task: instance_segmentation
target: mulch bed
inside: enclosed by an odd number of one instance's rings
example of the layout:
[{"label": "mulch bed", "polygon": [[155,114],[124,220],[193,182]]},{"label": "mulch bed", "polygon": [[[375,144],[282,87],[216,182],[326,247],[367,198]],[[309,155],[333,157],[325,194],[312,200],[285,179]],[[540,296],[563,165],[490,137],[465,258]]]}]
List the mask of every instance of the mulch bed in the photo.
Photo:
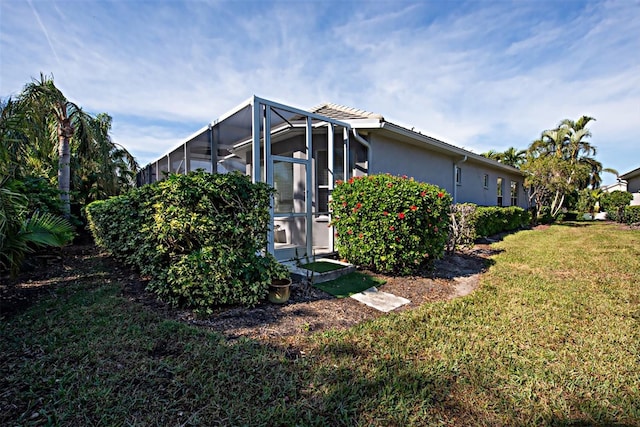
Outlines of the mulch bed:
[{"label": "mulch bed", "polygon": [[[40,254],[35,257],[35,268],[22,274],[16,279],[2,278],[0,282],[0,319],[10,317],[24,310],[41,297],[55,294],[57,288],[79,281],[86,283],[99,272],[100,282],[122,283],[122,296],[133,302],[158,313],[163,317],[177,320],[224,334],[229,340],[243,337],[274,343],[312,334],[319,331],[345,329],[357,324],[386,314],[364,305],[351,298],[338,299],[318,289],[302,283],[292,283],[291,299],[286,304],[278,305],[266,302],[252,308],[238,307],[222,307],[206,318],[198,317],[188,310],[170,308],[145,291],[146,281],[130,269],[122,266],[95,247],[89,238],[85,238],[68,247],[53,253]],[[395,311],[411,310],[423,304],[446,300],[468,293],[477,286],[480,274],[486,267],[488,257],[496,252],[488,247],[481,244],[466,252],[449,255],[436,262],[434,270],[418,276],[396,277],[377,275],[387,281],[379,289],[408,299],[412,302]]]}]

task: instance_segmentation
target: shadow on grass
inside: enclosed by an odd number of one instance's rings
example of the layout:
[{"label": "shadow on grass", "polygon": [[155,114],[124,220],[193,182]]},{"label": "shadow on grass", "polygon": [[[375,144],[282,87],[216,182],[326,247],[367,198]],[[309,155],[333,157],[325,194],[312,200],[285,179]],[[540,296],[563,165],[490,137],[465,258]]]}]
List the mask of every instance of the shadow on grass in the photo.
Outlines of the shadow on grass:
[{"label": "shadow on grass", "polygon": [[563,227],[582,228],[588,227],[608,222],[606,221],[592,220],[594,221],[563,221],[555,222],[554,225],[563,226]]}]

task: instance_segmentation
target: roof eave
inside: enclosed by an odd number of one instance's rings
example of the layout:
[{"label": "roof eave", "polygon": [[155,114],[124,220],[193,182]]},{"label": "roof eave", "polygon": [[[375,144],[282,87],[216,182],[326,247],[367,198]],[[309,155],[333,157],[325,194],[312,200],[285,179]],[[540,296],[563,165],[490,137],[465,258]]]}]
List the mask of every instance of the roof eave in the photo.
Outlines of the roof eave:
[{"label": "roof eave", "polygon": [[639,168],[632,170],[619,176],[620,179],[627,180],[636,176],[640,175],[640,168]]},{"label": "roof eave", "polygon": [[411,130],[390,122],[383,122],[380,127],[387,130],[414,140],[421,143],[429,145],[436,148],[440,151],[462,156],[467,156],[468,159],[472,159],[478,162],[502,169],[516,174],[523,175],[523,173],[520,169],[507,165],[501,163],[456,146],[447,143],[423,134]]}]

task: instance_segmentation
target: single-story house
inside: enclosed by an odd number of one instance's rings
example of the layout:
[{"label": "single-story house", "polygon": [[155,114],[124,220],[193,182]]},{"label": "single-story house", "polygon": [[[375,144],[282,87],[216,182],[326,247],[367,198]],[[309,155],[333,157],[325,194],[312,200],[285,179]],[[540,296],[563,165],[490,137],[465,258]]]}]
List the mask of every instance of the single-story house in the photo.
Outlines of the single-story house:
[{"label": "single-story house", "polygon": [[214,173],[241,171],[252,177],[255,182],[267,182],[278,190],[271,211],[273,228],[269,234],[267,250],[282,260],[332,253],[334,234],[330,226],[329,196],[337,181],[369,174],[387,173],[407,176],[442,187],[452,195],[454,203],[470,202],[488,206],[529,206],[523,187],[524,176],[519,170],[385,120],[381,115],[335,104],[323,104],[309,110],[300,109],[254,96],[179,143],[177,147],[142,169],[137,176],[138,186],[162,179],[166,173],[181,173],[201,169]]},{"label": "single-story house", "polygon": [[638,168],[623,174],[619,176],[620,183],[626,183],[626,191],[630,192],[633,196],[633,199],[630,204],[633,205],[640,205],[640,168]]}]

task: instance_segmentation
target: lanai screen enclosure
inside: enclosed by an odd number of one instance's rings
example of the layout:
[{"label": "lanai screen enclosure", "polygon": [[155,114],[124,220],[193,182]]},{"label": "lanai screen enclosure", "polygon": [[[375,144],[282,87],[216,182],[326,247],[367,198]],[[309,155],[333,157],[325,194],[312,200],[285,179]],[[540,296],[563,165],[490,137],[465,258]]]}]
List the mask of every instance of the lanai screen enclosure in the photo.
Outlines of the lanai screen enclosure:
[{"label": "lanai screen enclosure", "polygon": [[253,182],[265,182],[273,186],[277,191],[270,209],[272,227],[269,233],[267,250],[281,260],[309,257],[334,252],[333,230],[330,226],[329,196],[337,180],[348,179],[352,167],[350,163],[349,124],[327,117],[253,96],[248,100],[191,136],[169,153],[148,165],[138,175],[138,186],[163,179],[167,173],[185,173],[199,169],[212,173],[227,173],[233,171],[240,171],[252,177]]}]

